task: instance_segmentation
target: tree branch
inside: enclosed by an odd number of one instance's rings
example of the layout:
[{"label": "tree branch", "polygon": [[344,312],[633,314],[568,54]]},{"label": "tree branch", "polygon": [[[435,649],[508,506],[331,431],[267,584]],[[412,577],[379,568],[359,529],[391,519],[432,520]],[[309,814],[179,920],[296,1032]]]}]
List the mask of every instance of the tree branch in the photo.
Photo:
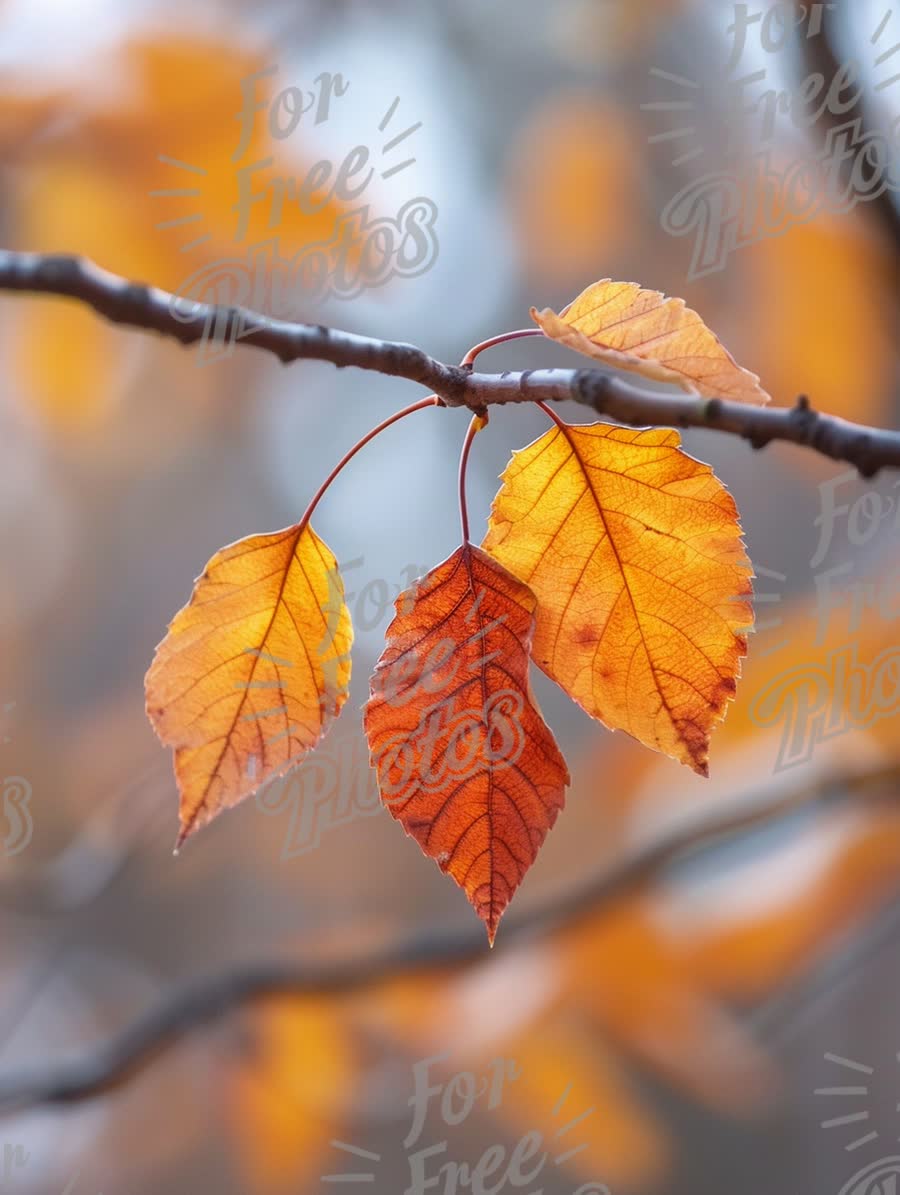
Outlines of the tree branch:
[{"label": "tree branch", "polygon": [[275,354],[284,364],[301,359],[323,360],[340,367],[351,366],[413,381],[436,393],[447,407],[466,406],[477,412],[490,405],[520,402],[573,400],[623,424],[704,428],[743,437],[757,449],[777,440],[805,446],[825,456],[854,465],[863,476],[872,476],[883,468],[900,468],[900,432],[869,427],[815,412],[802,396],[794,407],[761,407],[720,399],[666,394],[643,389],[622,377],[591,369],[551,369],[485,374],[439,362],[414,345],[377,340],[321,326],[287,323],[236,307],[217,307],[179,298],[160,289],[122,279],[78,257],[31,254],[0,250],[0,290],[67,296],[84,303],[113,322],[169,336],[186,345],[208,340],[211,328],[224,343],[240,342]]},{"label": "tree branch", "polygon": [[[452,965],[474,965],[486,958],[482,926],[467,929],[419,934],[366,955],[335,963],[274,962],[257,964],[197,980],[168,998],[85,1059],[53,1068],[0,1077],[0,1114],[8,1114],[36,1104],[53,1105],[85,1101],[120,1087],[165,1049],[191,1031],[254,999],[275,995],[345,994],[388,977]],[[841,774],[763,802],[749,798],[745,807],[674,830],[614,868],[551,903],[511,921],[500,936],[497,949],[508,948],[582,919],[649,882],[675,861],[816,804],[825,808],[852,798],[895,801],[900,775],[900,764],[869,772]]]}]

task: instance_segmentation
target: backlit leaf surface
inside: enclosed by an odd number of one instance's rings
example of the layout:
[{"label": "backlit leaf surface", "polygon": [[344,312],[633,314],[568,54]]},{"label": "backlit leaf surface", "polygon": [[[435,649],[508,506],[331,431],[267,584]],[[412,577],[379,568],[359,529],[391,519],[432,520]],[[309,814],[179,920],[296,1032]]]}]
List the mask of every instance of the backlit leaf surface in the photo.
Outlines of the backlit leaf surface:
[{"label": "backlit leaf surface", "polygon": [[606,279],[589,287],[559,315],[550,310],[531,309],[532,316],[547,336],[612,367],[636,372],[652,379],[675,384],[690,393],[760,404],[769,402],[769,395],[759,386],[759,378],[738,364],[696,312],[687,307],[681,298],[668,298],[656,291],[643,289],[637,284]]},{"label": "backlit leaf surface", "polygon": [[210,560],[196,584],[190,602],[175,616],[146,677],[147,712],[162,742],[175,748],[175,769],[181,798],[179,842],[223,810],[234,805],[298,761],[318,743],[346,700],[349,683],[352,628],[334,555],[309,526],[296,525],[273,534],[251,536],[221,550]]},{"label": "backlit leaf surface", "polygon": [[529,589],[481,550],[467,543],[398,598],[396,616],[388,629],[386,646],[373,675],[365,717],[366,732],[383,802],[432,859],[460,885],[486,926],[492,942],[502,913],[529,867],[562,806],[569,777],[565,762],[532,697],[528,678],[529,650],[534,629],[535,598]]},{"label": "backlit leaf surface", "polygon": [[706,775],[710,733],[735,691],[741,657],[747,652],[744,631],[752,623],[750,567],[744,552],[735,504],[709,467],[682,453],[677,432],[663,429],[641,431],[597,424],[555,427],[512,458],[495,499],[483,548],[535,591],[538,601],[533,655],[536,663],[592,716]]}]

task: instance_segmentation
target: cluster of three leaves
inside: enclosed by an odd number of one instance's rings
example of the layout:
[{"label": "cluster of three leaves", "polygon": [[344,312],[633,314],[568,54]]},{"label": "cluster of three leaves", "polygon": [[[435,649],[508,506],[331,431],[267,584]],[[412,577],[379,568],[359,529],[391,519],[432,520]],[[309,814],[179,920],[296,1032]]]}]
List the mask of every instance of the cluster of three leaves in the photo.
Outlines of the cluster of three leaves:
[{"label": "cluster of three leaves", "polygon": [[[366,732],[384,803],[422,847],[465,891],[493,939],[500,918],[563,805],[569,769],[532,696],[528,675],[530,658],[593,717],[706,774],[710,733],[733,694],[750,622],[750,573],[734,502],[709,468],[680,451],[677,432],[661,429],[638,431],[601,424],[570,426],[552,415],[555,427],[514,457],[504,473],[481,549],[467,542],[399,598],[365,711]],[[147,677],[147,710],[162,741],[174,746],[182,822],[181,839],[300,761],[320,740],[348,697],[352,629],[334,556],[305,519],[290,529],[241,541],[214,555],[159,649]]]}]

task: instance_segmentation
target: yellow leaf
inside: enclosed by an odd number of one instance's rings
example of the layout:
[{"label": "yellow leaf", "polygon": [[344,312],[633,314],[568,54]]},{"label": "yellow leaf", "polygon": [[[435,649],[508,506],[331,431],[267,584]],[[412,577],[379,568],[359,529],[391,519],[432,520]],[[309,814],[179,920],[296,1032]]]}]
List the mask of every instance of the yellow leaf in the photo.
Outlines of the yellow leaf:
[{"label": "yellow leaf", "polygon": [[[53,424],[70,430],[95,426],[122,395],[130,350],[132,359],[145,347],[135,333],[129,336],[100,318],[93,311],[66,300],[21,303],[9,309],[12,328],[10,363],[23,390]],[[121,190],[101,174],[77,162],[53,161],[32,166],[21,189],[19,214],[14,235],[17,245],[30,251],[52,253],[81,253],[135,279],[149,278],[151,266],[150,238],[145,235],[146,217],[137,203],[123,202]]]},{"label": "yellow leaf", "polygon": [[194,588],[190,602],[175,616],[146,677],[147,712],[162,742],[175,747],[175,767],[181,798],[179,841],[301,759],[322,737],[346,700],[349,684],[352,628],[334,555],[308,525],[299,524],[273,534],[248,537],[219,551],[209,562]]},{"label": "yellow leaf", "polygon": [[702,320],[678,298],[666,298],[660,292],[643,289],[634,283],[623,283],[605,279],[588,288],[559,316],[549,309],[539,312],[532,307],[531,314],[547,336],[615,368],[633,371],[651,379],[672,383],[691,393],[761,404],[769,401],[769,396],[759,385],[759,377],[740,367]]},{"label": "yellow leaf", "polygon": [[679,450],[679,434],[665,429],[638,431],[599,424],[580,426],[559,425],[512,458],[494,502],[484,549],[533,589],[538,599],[533,658],[588,714],[707,775],[709,736],[733,695],[747,639],[740,632],[752,623],[750,569],[743,547],[735,503],[710,469]]},{"label": "yellow leaf", "polygon": [[348,1100],[357,1063],[346,1030],[331,1000],[282,998],[267,1000],[253,1018],[249,1057],[238,1067],[226,1091],[240,1165],[251,1191],[292,1192],[321,1173],[333,1151],[330,1142],[339,1116]]}]

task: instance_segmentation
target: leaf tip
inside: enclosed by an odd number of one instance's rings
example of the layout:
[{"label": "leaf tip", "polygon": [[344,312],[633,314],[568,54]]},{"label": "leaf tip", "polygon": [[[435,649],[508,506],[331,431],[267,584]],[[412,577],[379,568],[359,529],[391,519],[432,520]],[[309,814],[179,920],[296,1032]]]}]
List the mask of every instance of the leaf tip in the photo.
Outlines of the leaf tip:
[{"label": "leaf tip", "polygon": [[173,849],[173,856],[179,856],[182,847],[194,828],[193,823],[193,819],[182,823],[177,836]]}]

